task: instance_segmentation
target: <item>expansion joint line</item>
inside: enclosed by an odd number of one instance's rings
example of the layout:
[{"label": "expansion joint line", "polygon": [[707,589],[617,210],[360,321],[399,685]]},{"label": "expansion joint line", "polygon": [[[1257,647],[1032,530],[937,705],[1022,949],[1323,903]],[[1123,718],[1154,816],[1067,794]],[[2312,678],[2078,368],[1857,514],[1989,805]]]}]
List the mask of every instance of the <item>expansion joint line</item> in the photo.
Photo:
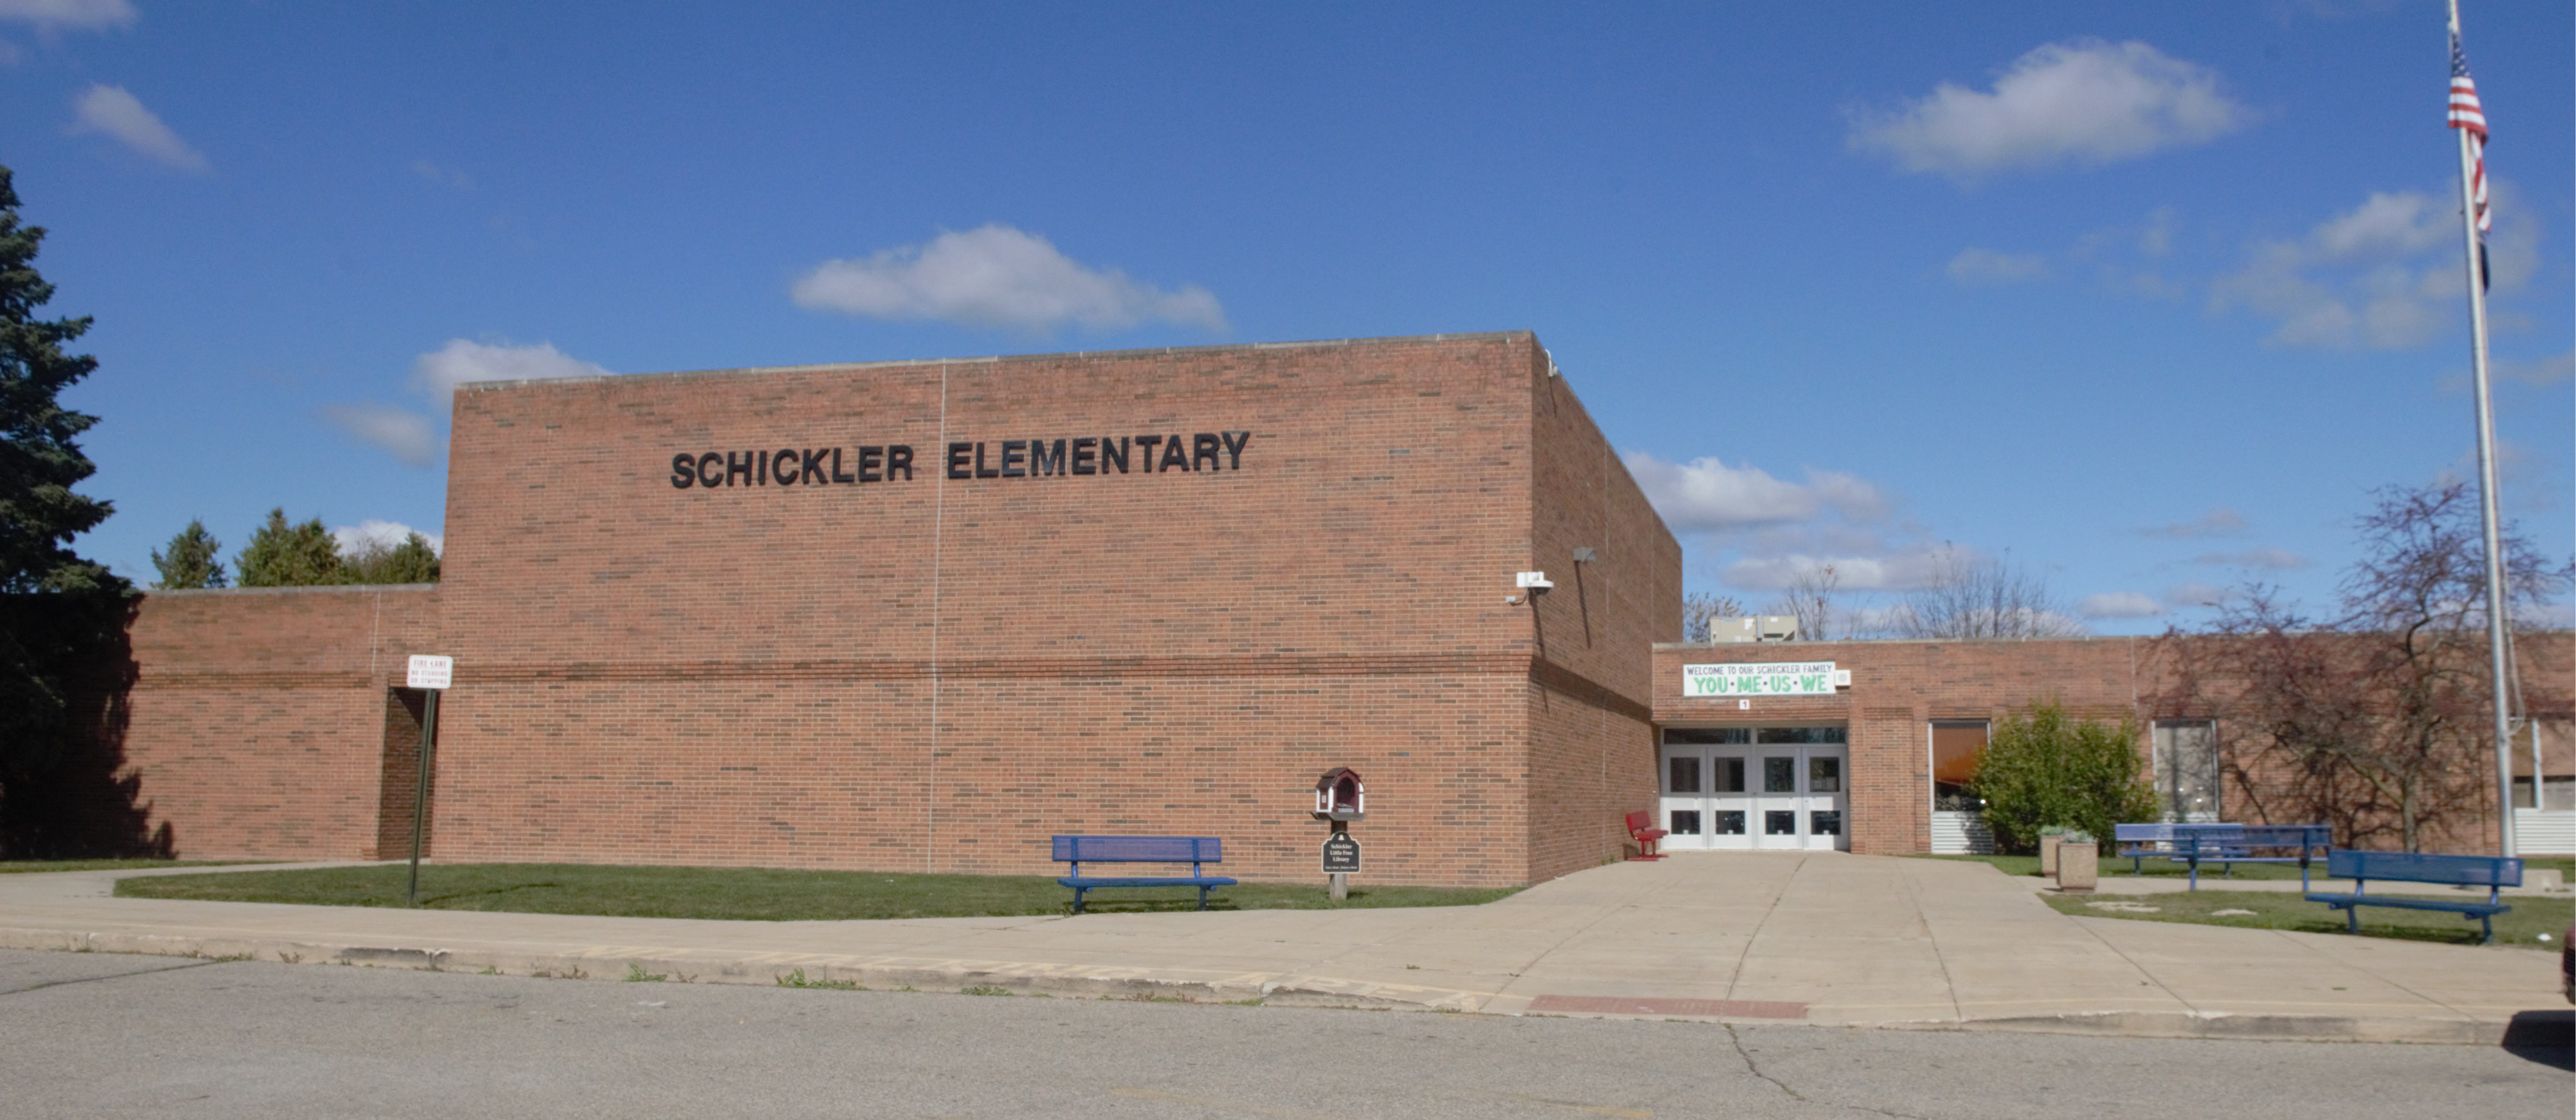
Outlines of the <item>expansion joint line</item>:
[{"label": "expansion joint line", "polygon": [[235,962],[241,958],[196,960],[187,963],[107,975],[44,982],[0,992],[0,996],[16,995],[55,987],[120,979]]},{"label": "expansion joint line", "polygon": [[[940,661],[941,577],[944,567],[944,505],[946,472],[942,471],[936,483],[934,511],[933,583],[929,657],[929,719],[924,788],[924,873],[936,873],[936,773],[940,736],[939,726],[941,691]],[[940,367],[941,384],[939,428],[943,444],[949,434],[948,417],[949,366],[943,361]]]},{"label": "expansion joint line", "polygon": [[1728,980],[1726,999],[1734,999],[1752,948],[1758,940],[1770,917],[1776,913],[1792,882],[1805,867],[1809,859],[1801,854],[1787,879],[1782,879],[1778,892],[1773,895],[1756,925],[1746,938]]}]

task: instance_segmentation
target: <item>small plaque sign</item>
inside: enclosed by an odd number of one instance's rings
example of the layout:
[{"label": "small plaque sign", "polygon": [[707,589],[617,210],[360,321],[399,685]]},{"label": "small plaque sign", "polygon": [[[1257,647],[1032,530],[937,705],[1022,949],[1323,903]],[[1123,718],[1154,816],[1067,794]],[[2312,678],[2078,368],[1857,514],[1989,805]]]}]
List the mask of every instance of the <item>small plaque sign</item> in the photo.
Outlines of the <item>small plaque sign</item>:
[{"label": "small plaque sign", "polygon": [[453,658],[448,656],[424,655],[411,655],[408,662],[407,681],[406,687],[414,689],[444,690],[451,687],[453,668]]},{"label": "small plaque sign", "polygon": [[1347,833],[1334,833],[1326,840],[1322,849],[1322,870],[1328,874],[1340,874],[1357,873],[1361,870],[1361,851],[1359,843]]}]

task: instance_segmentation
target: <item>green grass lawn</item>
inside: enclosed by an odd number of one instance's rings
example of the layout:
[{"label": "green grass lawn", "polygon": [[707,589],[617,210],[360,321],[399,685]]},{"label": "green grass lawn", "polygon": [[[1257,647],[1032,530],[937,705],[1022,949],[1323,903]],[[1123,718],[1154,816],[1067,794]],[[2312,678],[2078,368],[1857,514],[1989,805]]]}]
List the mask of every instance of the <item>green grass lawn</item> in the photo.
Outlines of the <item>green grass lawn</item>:
[{"label": "green grass lawn", "polygon": [[[2297,880],[2301,876],[2297,864],[2237,864],[2224,871],[2216,863],[2204,863],[2200,872],[2203,883],[2232,879]],[[2038,876],[2038,856],[2009,856],[1947,855],[1920,857],[1989,863],[2010,876]],[[2576,857],[2524,857],[2525,870],[2557,869],[2563,882],[2576,881]],[[2152,858],[2144,860],[2144,878],[2188,879],[2189,869],[2184,863]],[[2100,860],[2099,873],[2104,878],[2132,876],[2132,860],[2105,856]],[[2320,856],[2312,865],[2311,880],[2326,878],[2325,861]]]},{"label": "green grass lawn", "polygon": [[[2145,895],[2044,896],[2049,905],[2065,914],[2088,917],[2104,917],[2342,934],[2347,929],[2344,915],[2294,893],[2203,891],[2186,893]],[[2451,913],[2366,907],[2359,911],[2362,935],[2465,944],[2479,944],[2482,930],[2477,921]],[[2523,897],[2509,900],[2515,909],[2494,918],[2497,944],[2557,951],[2576,909],[2564,898]]]},{"label": "green grass lawn", "polygon": [[[739,920],[826,920],[1067,914],[1072,893],[1049,877],[938,875],[799,870],[532,864],[425,865],[421,870],[421,905],[428,909]],[[407,867],[389,865],[297,871],[256,871],[125,879],[115,885],[119,897],[401,907]],[[1211,910],[1309,909],[1476,905],[1504,897],[1519,890],[1352,885],[1347,902],[1331,902],[1321,881],[1304,884],[1248,883],[1214,890],[1208,902]],[[1088,913],[1125,913],[1195,909],[1196,890],[1183,888],[1094,889],[1085,903]]]},{"label": "green grass lawn", "polygon": [[170,868],[204,866],[226,866],[268,862],[251,860],[209,860],[195,861],[135,858],[126,859],[52,860],[22,860],[0,861],[0,873],[26,873]]}]

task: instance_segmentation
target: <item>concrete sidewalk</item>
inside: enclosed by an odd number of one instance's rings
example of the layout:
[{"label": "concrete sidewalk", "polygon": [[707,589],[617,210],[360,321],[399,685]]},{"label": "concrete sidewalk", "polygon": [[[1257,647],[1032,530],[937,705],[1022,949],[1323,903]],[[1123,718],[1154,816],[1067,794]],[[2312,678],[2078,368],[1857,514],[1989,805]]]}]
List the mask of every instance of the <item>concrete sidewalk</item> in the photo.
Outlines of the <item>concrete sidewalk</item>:
[{"label": "concrete sidewalk", "polygon": [[320,907],[111,898],[116,871],[0,875],[0,947],[157,953],[614,979],[633,966],[694,981],[769,984],[790,971],[877,988],[1000,987],[1023,993],[1481,1012],[1736,1019],[1859,1026],[2104,1033],[2152,1036],[2495,1043],[2518,1012],[2564,1015],[2555,953],[2059,915],[2022,882],[1981,863],[1845,855],[1699,853],[1580,872],[1481,907],[1320,911],[1267,911],[774,923]]}]

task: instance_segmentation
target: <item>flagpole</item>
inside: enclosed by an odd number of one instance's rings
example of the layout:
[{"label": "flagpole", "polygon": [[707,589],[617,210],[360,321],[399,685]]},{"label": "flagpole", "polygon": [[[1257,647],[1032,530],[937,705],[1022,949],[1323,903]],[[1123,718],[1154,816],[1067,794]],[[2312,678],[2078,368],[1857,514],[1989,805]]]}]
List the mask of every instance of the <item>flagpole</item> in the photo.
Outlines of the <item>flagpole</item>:
[{"label": "flagpole", "polygon": [[[2500,537],[2485,298],[2483,246],[2478,227],[2474,139],[2467,128],[2456,128],[2461,168],[2461,194],[2471,318],[2477,449],[2486,568],[2487,616],[2491,666],[2494,745],[2498,780],[2499,854],[2510,859],[2518,854],[2514,827],[2507,643],[2507,595]],[[2458,0],[2449,0],[2449,32],[2455,44],[2460,34]]]}]

